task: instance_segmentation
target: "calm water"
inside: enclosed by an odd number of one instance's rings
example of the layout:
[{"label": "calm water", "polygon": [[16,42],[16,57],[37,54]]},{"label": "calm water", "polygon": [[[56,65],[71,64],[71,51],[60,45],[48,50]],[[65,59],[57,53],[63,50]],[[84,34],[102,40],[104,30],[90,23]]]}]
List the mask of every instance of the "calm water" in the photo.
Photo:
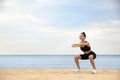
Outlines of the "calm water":
[{"label": "calm water", "polygon": [[[72,55],[66,55],[68,56],[60,55],[48,56],[38,55],[32,56],[34,55],[22,56],[24,55],[20,56],[20,55],[18,56],[12,55],[10,56],[0,56],[0,69],[62,69],[75,68],[75,65],[73,59],[74,56]],[[95,60],[97,69],[113,69],[113,70],[115,69],[120,70],[120,55],[98,55],[96,59]],[[90,66],[89,60],[82,60],[81,62],[80,60],[81,68],[82,69],[91,69],[91,64]]]}]

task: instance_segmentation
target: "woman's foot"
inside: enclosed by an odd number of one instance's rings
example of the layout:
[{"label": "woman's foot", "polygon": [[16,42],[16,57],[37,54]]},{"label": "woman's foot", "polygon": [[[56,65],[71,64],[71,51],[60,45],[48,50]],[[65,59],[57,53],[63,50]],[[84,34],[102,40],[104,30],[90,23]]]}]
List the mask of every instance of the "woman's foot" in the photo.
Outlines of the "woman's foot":
[{"label": "woman's foot", "polygon": [[96,74],[96,70],[94,68],[92,71],[92,74]]},{"label": "woman's foot", "polygon": [[80,68],[79,70],[78,68],[73,71],[75,72],[80,72]]}]

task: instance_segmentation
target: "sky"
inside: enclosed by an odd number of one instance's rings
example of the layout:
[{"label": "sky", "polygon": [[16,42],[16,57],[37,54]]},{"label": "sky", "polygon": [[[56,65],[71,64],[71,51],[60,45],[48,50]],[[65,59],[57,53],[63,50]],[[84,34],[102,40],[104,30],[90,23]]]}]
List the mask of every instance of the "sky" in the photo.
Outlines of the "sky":
[{"label": "sky", "polygon": [[119,17],[120,11],[119,0],[0,0],[0,55],[71,55],[82,54],[83,52],[78,48],[73,48],[70,46],[74,43],[80,43],[79,36],[81,32],[86,32],[87,37],[86,39],[90,44],[93,51],[97,54],[103,54],[107,55],[114,54],[119,54],[120,56],[120,15]]}]

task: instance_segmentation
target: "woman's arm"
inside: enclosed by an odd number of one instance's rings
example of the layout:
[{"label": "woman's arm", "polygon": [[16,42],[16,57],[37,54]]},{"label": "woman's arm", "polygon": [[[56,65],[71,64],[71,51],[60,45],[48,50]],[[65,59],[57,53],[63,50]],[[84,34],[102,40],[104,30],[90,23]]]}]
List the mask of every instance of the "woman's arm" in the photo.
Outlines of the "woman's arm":
[{"label": "woman's arm", "polygon": [[72,47],[80,47],[80,43],[74,43],[76,44],[72,44]]},{"label": "woman's arm", "polygon": [[86,43],[81,43],[81,46],[86,46],[84,45],[90,46],[89,42],[84,42]]},{"label": "woman's arm", "polygon": [[89,46],[91,45],[87,42],[85,43],[78,43],[72,44],[72,47],[81,47],[86,45]]}]

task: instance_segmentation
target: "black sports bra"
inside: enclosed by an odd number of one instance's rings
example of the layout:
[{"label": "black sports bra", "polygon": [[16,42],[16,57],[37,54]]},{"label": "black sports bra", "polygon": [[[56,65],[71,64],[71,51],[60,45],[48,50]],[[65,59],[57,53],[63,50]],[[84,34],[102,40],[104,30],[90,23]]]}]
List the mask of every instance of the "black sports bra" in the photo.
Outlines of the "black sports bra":
[{"label": "black sports bra", "polygon": [[84,52],[91,50],[91,48],[86,45],[84,47],[80,47],[80,49]]}]

